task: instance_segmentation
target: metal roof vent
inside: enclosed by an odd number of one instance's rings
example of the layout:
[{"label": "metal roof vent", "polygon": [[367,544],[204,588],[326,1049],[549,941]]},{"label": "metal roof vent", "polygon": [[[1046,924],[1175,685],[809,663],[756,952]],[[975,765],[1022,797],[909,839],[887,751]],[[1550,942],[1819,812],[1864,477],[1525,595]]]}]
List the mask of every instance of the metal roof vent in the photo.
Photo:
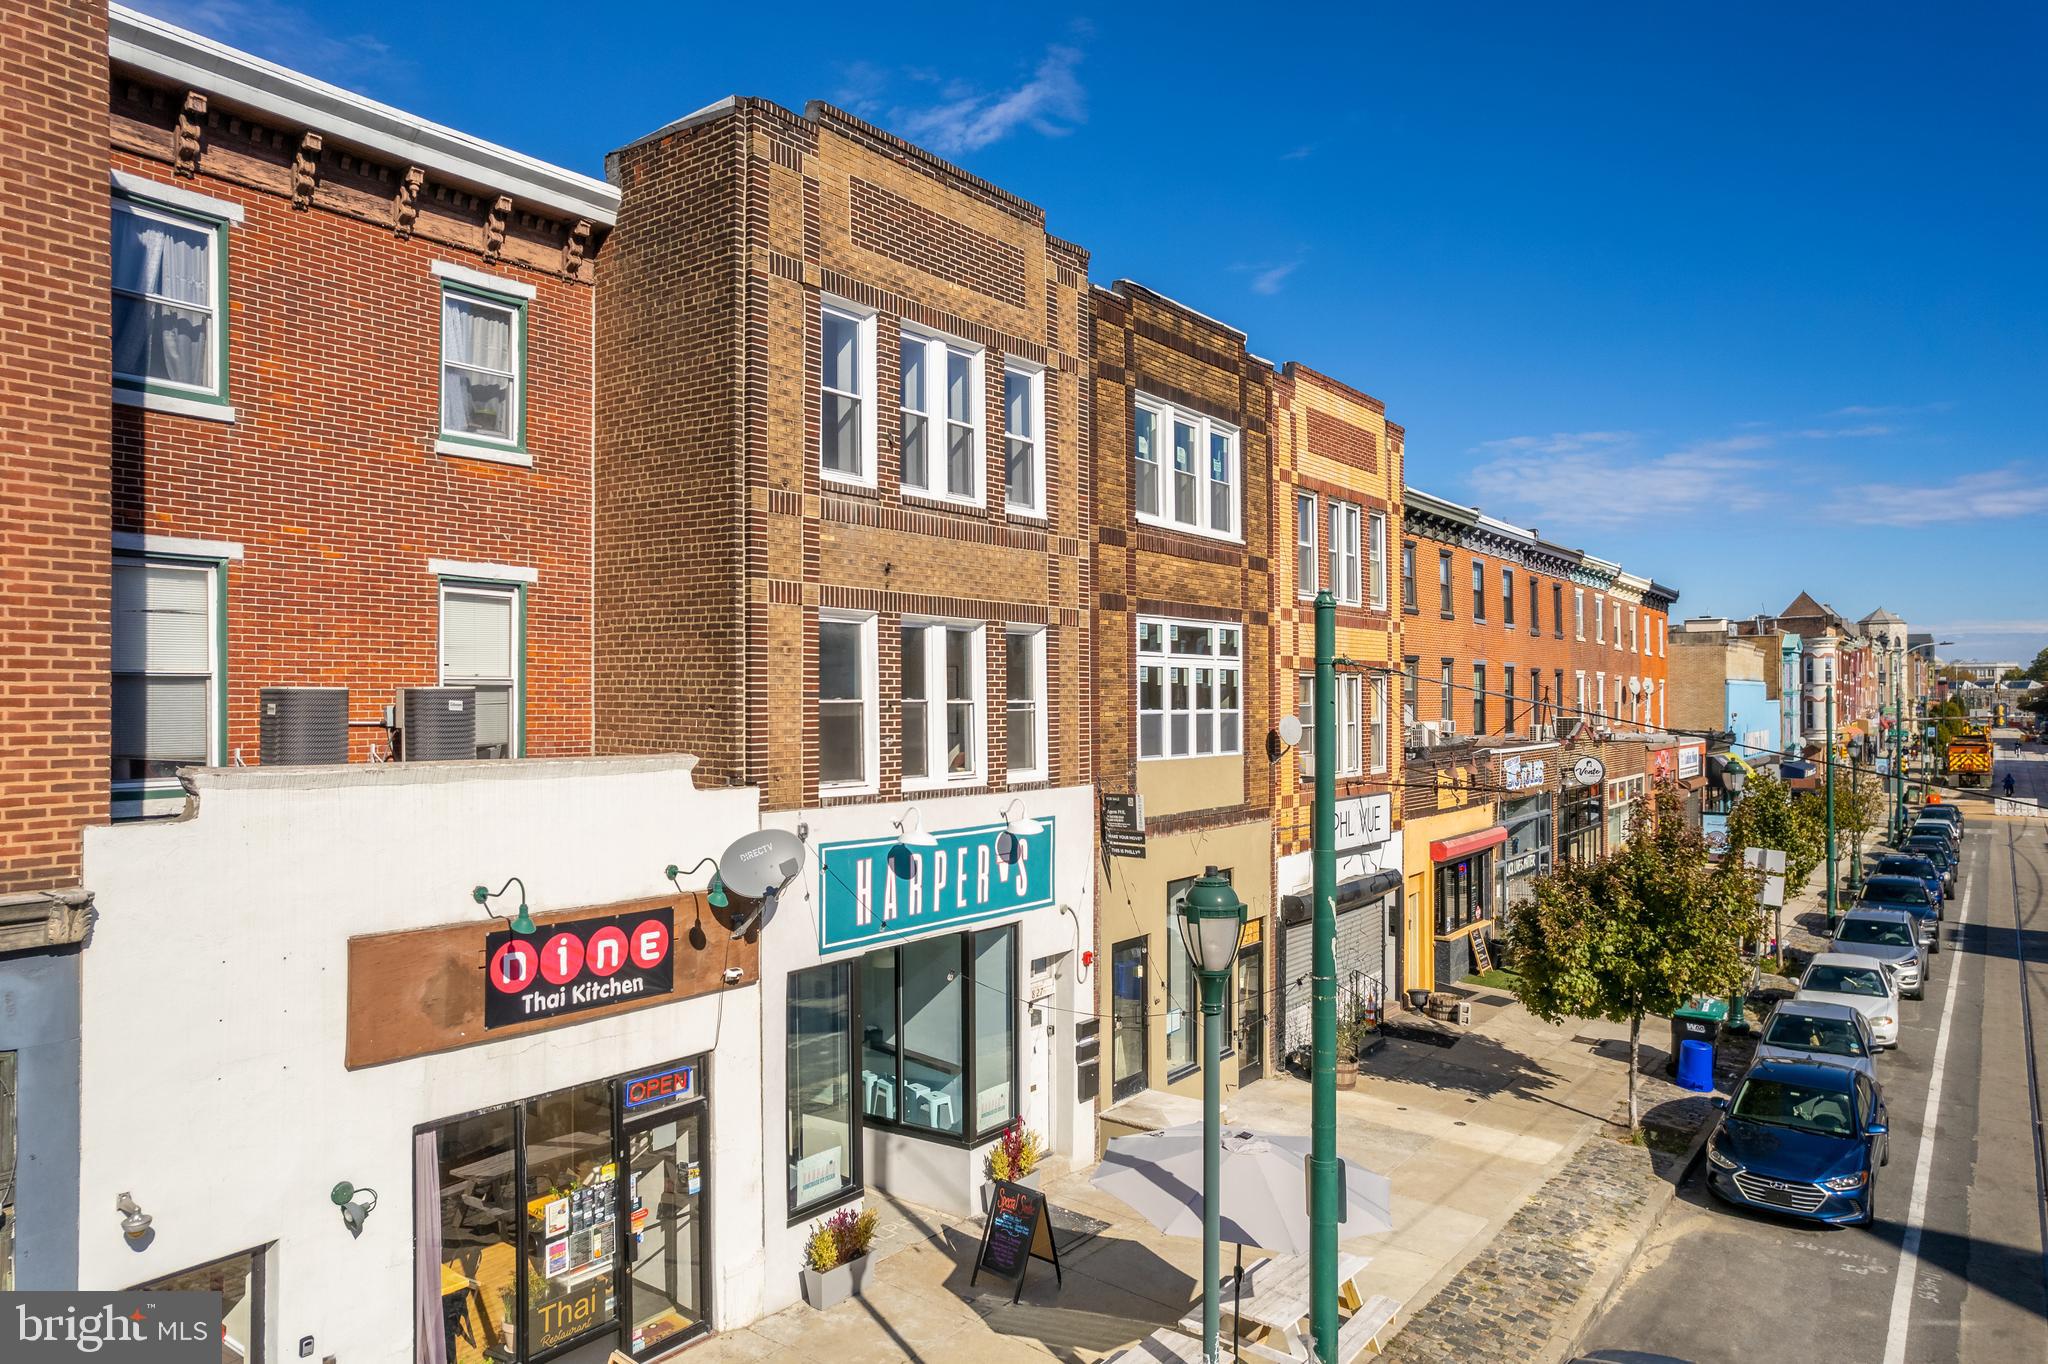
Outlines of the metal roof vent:
[{"label": "metal roof vent", "polygon": [[263,765],[307,765],[347,763],[348,757],[348,689],[344,687],[267,687],[259,690],[260,760]]},{"label": "metal roof vent", "polygon": [[398,695],[399,755],[405,761],[442,761],[467,760],[476,758],[476,692],[470,687],[417,687],[401,689]]}]

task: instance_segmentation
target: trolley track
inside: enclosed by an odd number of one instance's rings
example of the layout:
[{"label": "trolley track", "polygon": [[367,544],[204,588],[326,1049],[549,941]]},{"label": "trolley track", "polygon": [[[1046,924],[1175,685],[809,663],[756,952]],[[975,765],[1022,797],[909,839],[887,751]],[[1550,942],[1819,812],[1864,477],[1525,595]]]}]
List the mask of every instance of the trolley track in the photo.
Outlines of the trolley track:
[{"label": "trolley track", "polygon": [[[2042,1250],[2039,1266],[2043,1310],[2048,1313],[2048,1126],[2044,1118],[2037,1036],[2032,1012],[2031,963],[2027,950],[2028,922],[2033,909],[2040,907],[2043,889],[2039,871],[2019,858],[2019,830],[2010,822],[2006,828],[2013,897],[2015,958],[2017,962],[2020,1011],[2036,1182],[2036,1212]],[[2023,904],[2021,874],[2024,865],[2031,886],[2028,895],[2032,905]]]}]

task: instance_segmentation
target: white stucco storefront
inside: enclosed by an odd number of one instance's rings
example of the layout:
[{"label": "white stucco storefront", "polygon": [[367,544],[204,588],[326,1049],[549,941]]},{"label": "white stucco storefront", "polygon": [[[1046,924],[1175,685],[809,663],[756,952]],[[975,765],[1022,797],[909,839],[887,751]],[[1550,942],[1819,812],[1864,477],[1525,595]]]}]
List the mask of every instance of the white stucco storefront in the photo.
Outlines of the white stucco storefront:
[{"label": "white stucco storefront", "polygon": [[[979,1210],[984,1154],[1001,1128],[1016,1118],[1039,1132],[1057,1153],[1092,1152],[1096,1101],[1081,1096],[1075,1053],[1077,1031],[1094,1013],[1094,968],[1083,961],[1094,940],[1093,789],[1077,787],[771,813],[763,824],[799,833],[807,848],[801,880],[782,899],[762,935],[763,1031],[760,1120],[767,1135],[769,1306],[796,1300],[804,1234],[817,1218],[873,1189],[956,1214]],[[897,824],[911,809],[935,846],[901,846]],[[1006,813],[1042,826],[1010,844]]]},{"label": "white stucco storefront", "polygon": [[[748,1323],[764,1313],[762,1063],[754,953],[664,877],[759,827],[754,790],[696,790],[689,757],[215,770],[187,774],[198,799],[183,818],[86,831],[85,866],[100,912],[84,994],[79,1286],[103,1290],[161,1283],[218,1288],[231,1295],[227,1326],[261,1357],[459,1363],[488,1359],[651,1357],[705,1329]],[[489,980],[502,952],[552,980],[538,1017],[490,1023]],[[471,898],[513,876],[524,882],[490,908],[511,917],[524,894],[538,929],[520,936]],[[329,1192],[346,1181],[371,1211],[353,1237]],[[122,1194],[150,1221],[140,1237],[123,1235]]]},{"label": "white stucco storefront", "polygon": [[[1383,1016],[1400,981],[1399,953],[1413,948],[1399,941],[1403,832],[1392,827],[1392,801],[1386,793],[1345,798],[1336,802],[1337,865],[1336,884],[1338,989],[1340,1006],[1360,1004]],[[1280,1056],[1308,1047],[1312,965],[1313,853],[1304,851],[1278,857],[1275,866],[1281,941],[1275,981],[1280,1003]]]}]

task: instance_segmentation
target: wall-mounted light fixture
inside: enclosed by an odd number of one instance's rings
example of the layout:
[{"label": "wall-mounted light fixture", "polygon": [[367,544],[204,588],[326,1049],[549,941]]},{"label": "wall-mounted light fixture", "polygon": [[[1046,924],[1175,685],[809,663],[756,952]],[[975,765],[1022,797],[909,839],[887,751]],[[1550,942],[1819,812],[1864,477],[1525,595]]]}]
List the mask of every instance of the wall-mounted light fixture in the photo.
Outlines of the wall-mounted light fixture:
[{"label": "wall-mounted light fixture", "polygon": [[[378,1193],[372,1188],[359,1188],[346,1181],[335,1184],[330,1193],[330,1199],[339,1209],[344,1222],[352,1238],[360,1236],[368,1217],[378,1204]],[[366,1195],[369,1200],[366,1204],[361,1197]]]},{"label": "wall-mounted light fixture", "polygon": [[705,897],[713,908],[724,908],[728,906],[729,899],[724,881],[718,871],[716,859],[705,857],[685,872],[676,864],[667,865],[664,875],[681,890],[679,879],[682,874],[693,875],[707,865],[713,867],[713,874]]},{"label": "wall-mounted light fixture", "polygon": [[150,1215],[142,1211],[129,1192],[124,1191],[117,1196],[116,1210],[123,1214],[120,1225],[124,1236],[131,1240],[138,1240],[148,1233],[153,1221]]},{"label": "wall-mounted light fixture", "polygon": [[508,920],[511,931],[520,935],[532,935],[537,929],[526,902],[526,891],[522,880],[516,876],[509,878],[495,893],[482,884],[473,888],[472,897],[477,904],[485,907],[487,912],[495,919],[506,918],[489,909],[488,901],[504,894],[515,883],[520,889],[520,901],[516,915]]},{"label": "wall-mounted light fixture", "polygon": [[1042,834],[1045,826],[1026,812],[1022,798],[1014,798],[1006,808],[1004,814],[1004,830],[996,840],[996,855],[1006,863],[1014,863],[1022,854],[1021,839]]},{"label": "wall-mounted light fixture", "polygon": [[914,806],[905,811],[904,815],[894,825],[899,835],[898,842],[901,846],[919,849],[936,848],[939,840],[922,827],[921,820]]}]

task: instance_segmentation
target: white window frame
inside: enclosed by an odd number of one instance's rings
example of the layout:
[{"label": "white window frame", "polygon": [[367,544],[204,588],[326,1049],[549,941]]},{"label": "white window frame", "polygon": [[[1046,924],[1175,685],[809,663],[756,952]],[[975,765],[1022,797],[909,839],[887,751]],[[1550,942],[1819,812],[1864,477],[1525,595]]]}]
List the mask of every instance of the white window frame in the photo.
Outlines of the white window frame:
[{"label": "white window frame", "polygon": [[[876,314],[872,311],[829,296],[821,299],[819,310],[821,360],[819,392],[813,409],[820,419],[820,441],[817,465],[822,481],[866,488],[878,487],[878,480]],[[854,475],[828,468],[825,462],[824,396],[829,392],[858,399],[862,405],[859,436],[860,473]],[[823,330],[825,314],[835,314],[856,324],[861,352],[855,365],[862,392],[854,393],[826,387],[824,383]]]},{"label": "white window frame", "polygon": [[1329,505],[1329,578],[1333,594],[1339,605],[1362,606],[1362,527],[1361,508],[1356,504],[1333,500]]},{"label": "white window frame", "polygon": [[1388,602],[1388,527],[1385,512],[1371,511],[1367,515],[1366,557],[1368,566],[1368,605],[1375,610],[1386,610]]},{"label": "white window frame", "polygon": [[[1136,400],[1136,408],[1151,413],[1155,421],[1154,455],[1157,459],[1159,506],[1151,513],[1136,505],[1135,515],[1140,523],[1233,543],[1243,543],[1243,482],[1240,428],[1142,393]],[[1183,522],[1175,513],[1175,482],[1178,472],[1169,456],[1174,447],[1173,425],[1178,421],[1194,428],[1195,488],[1193,520]],[[1216,527],[1211,516],[1210,439],[1219,434],[1228,442],[1231,524],[1225,528]],[[1133,427],[1133,458],[1136,463],[1136,435]]]},{"label": "white window frame", "polygon": [[1659,681],[1656,685],[1657,689],[1658,711],[1658,725],[1661,730],[1665,724],[1665,697],[1668,683]]},{"label": "white window frame", "polygon": [[[190,194],[194,207],[178,207],[167,189],[160,198],[153,198],[151,192],[116,192],[111,202],[112,231],[119,233],[122,214],[147,221],[153,219],[178,227],[201,231],[208,235],[209,304],[203,309],[168,297],[158,300],[189,312],[206,312],[210,317],[213,384],[193,385],[172,380],[114,372],[112,378],[116,392],[146,407],[145,397],[163,399],[167,409],[193,415],[220,415],[190,411],[185,404],[220,408],[229,402],[229,314],[226,257],[229,222],[241,220],[238,208],[232,219],[203,211],[198,206],[212,201]],[[152,297],[115,288],[110,283],[110,296],[120,294],[148,302]],[[232,409],[222,419],[232,420]]]},{"label": "white window frame", "polygon": [[1516,629],[1515,614],[1516,601],[1514,589],[1514,572],[1512,564],[1501,564],[1500,569],[1501,619],[1505,630],[1511,633]]},{"label": "white window frame", "polygon": [[1355,673],[1336,674],[1337,689],[1335,694],[1334,717],[1336,729],[1337,777],[1354,779],[1363,773],[1363,740],[1362,679]]},{"label": "white window frame", "polygon": [[[116,551],[115,563],[122,566],[171,568],[205,575],[206,623],[209,665],[206,709],[206,765],[226,765],[224,704],[227,682],[227,662],[222,625],[226,562],[220,559],[166,554]],[[152,812],[152,802],[161,813],[172,813],[176,807],[164,808],[161,801],[183,801],[183,785],[174,777],[111,780],[111,815],[118,819]],[[110,680],[113,674],[110,649]],[[164,676],[191,676],[168,673]]]},{"label": "white window frame", "polygon": [[[1246,635],[1241,622],[1142,616],[1136,620],[1134,698],[1141,703],[1143,670],[1147,667],[1163,668],[1162,709],[1156,712],[1140,711],[1139,761],[1144,762],[1243,756],[1244,747],[1244,674]],[[1174,629],[1208,630],[1209,650],[1206,654],[1173,652]],[[1206,712],[1196,705],[1194,669],[1206,666],[1214,671],[1212,702]],[[1147,714],[1161,715],[1159,754],[1143,754],[1142,717]],[[1189,669],[1187,708],[1176,709],[1173,699],[1173,669]],[[1223,675],[1230,674],[1236,679],[1237,705],[1233,712],[1220,704]],[[1211,717],[1211,749],[1202,753],[1197,746],[1198,719],[1205,714]],[[1174,752],[1173,722],[1177,715],[1187,719],[1187,747],[1185,752]],[[1223,742],[1223,717],[1234,714],[1237,719],[1235,743],[1227,748]],[[1160,648],[1149,651],[1142,642],[1149,626],[1159,627]],[[1223,653],[1223,632],[1234,632],[1238,648],[1233,656]]]},{"label": "white window frame", "polygon": [[[872,613],[821,609],[818,616],[821,636],[823,625],[829,622],[850,623],[860,627],[861,658],[860,662],[863,775],[857,780],[827,781],[822,776],[822,737],[819,743],[820,776],[819,789],[821,796],[872,794],[879,789],[878,663],[877,656],[877,617]],[[813,706],[821,706],[823,697],[813,697]],[[822,731],[822,716],[820,712],[820,735]]]},{"label": "white window frame", "polygon": [[[919,616],[901,619],[901,632],[924,631],[926,757],[929,769],[923,777],[904,776],[901,786],[907,791],[983,784],[987,767],[989,712],[987,700],[986,631],[982,621]],[[946,691],[946,645],[950,631],[967,632],[971,667],[967,703],[974,709],[965,730],[975,748],[966,769],[957,773],[950,772],[946,740],[949,711],[957,703]]]},{"label": "white window frame", "polygon": [[[1012,357],[1006,358],[1004,372],[1005,475],[1004,479],[1005,509],[1011,515],[1043,520],[1047,515],[1048,497],[1045,435],[1044,368]],[[1014,440],[1028,442],[1035,500],[1025,503],[1010,500],[1008,473],[1009,443]],[[1030,388],[1031,428],[1028,432],[1014,432],[1009,429],[1009,397],[1011,384],[1019,379]]]},{"label": "white window frame", "polygon": [[1315,599],[1320,585],[1320,562],[1318,554],[1319,519],[1319,500],[1313,492],[1297,492],[1295,498],[1297,598],[1308,600]]},{"label": "white window frame", "polygon": [[1614,605],[1614,648],[1618,651],[1624,651],[1623,628],[1623,613],[1622,604],[1618,600]]},{"label": "white window frame", "polygon": [[1575,635],[1576,640],[1581,641],[1585,640],[1585,592],[1583,588],[1574,588],[1574,613]]},{"label": "white window frame", "polygon": [[1594,601],[1594,619],[1596,630],[1595,640],[1596,644],[1605,644],[1605,598],[1603,594],[1596,594]]},{"label": "white window frame", "polygon": [[[525,605],[523,584],[451,577],[440,577],[437,590],[437,678],[442,686],[502,685],[508,688],[508,758],[524,757],[524,621]],[[509,676],[479,677],[450,675],[446,658],[448,634],[445,622],[450,593],[505,600],[509,606],[510,669]]]},{"label": "white window frame", "polygon": [[[503,456],[507,462],[531,465],[531,456],[526,454],[525,403],[526,399],[527,301],[509,290],[491,290],[465,279],[443,273],[439,301],[439,366],[436,394],[436,453],[481,457]],[[446,349],[446,316],[451,296],[471,305],[505,312],[510,315],[512,332],[510,352],[512,364],[507,437],[452,430],[445,425],[448,372],[451,364],[480,373],[494,372],[448,360]]]},{"label": "white window frame", "polygon": [[1047,689],[1046,643],[1047,633],[1045,626],[1006,625],[1005,630],[1005,665],[1006,681],[1005,704],[1005,752],[1009,747],[1009,717],[1017,708],[1009,696],[1008,642],[1011,637],[1029,637],[1032,641],[1032,679],[1035,699],[1030,703],[1034,711],[1034,763],[1028,767],[1008,766],[1008,781],[1013,784],[1046,780],[1048,773],[1049,713]]},{"label": "white window frame", "polygon": [[1314,711],[1314,692],[1315,674],[1311,672],[1297,673],[1296,715],[1302,727],[1302,737],[1297,747],[1300,776],[1311,779],[1314,775],[1315,738]]},{"label": "white window frame", "polygon": [[1383,775],[1388,769],[1389,746],[1388,723],[1388,679],[1382,675],[1376,675],[1372,680],[1372,695],[1370,719],[1370,772]]},{"label": "white window frame", "polygon": [[1596,672],[1595,688],[1597,696],[1596,709],[1595,713],[1604,718],[1610,718],[1608,695],[1606,691],[1606,680],[1607,676],[1604,671]]},{"label": "white window frame", "polygon": [[[985,350],[946,334],[907,324],[900,326],[899,361],[903,344],[917,344],[925,349],[926,483],[918,486],[902,479],[900,439],[897,452],[900,489],[917,497],[973,508],[984,504],[982,483],[986,464]],[[969,464],[970,490],[956,493],[947,484],[949,451],[953,425],[945,403],[949,360],[956,354],[968,363],[970,391],[968,405],[972,452]],[[902,388],[899,381],[899,414]]]},{"label": "white window frame", "polygon": [[1575,695],[1574,718],[1583,720],[1587,713],[1587,674],[1581,670],[1574,672],[1575,686]]},{"label": "white window frame", "polygon": [[1661,626],[1656,632],[1657,656],[1662,658],[1667,656],[1666,651],[1667,644],[1668,628]]},{"label": "white window frame", "polygon": [[1640,608],[1631,604],[1628,610],[1629,640],[1629,648],[1631,652],[1642,653],[1638,613]]}]

